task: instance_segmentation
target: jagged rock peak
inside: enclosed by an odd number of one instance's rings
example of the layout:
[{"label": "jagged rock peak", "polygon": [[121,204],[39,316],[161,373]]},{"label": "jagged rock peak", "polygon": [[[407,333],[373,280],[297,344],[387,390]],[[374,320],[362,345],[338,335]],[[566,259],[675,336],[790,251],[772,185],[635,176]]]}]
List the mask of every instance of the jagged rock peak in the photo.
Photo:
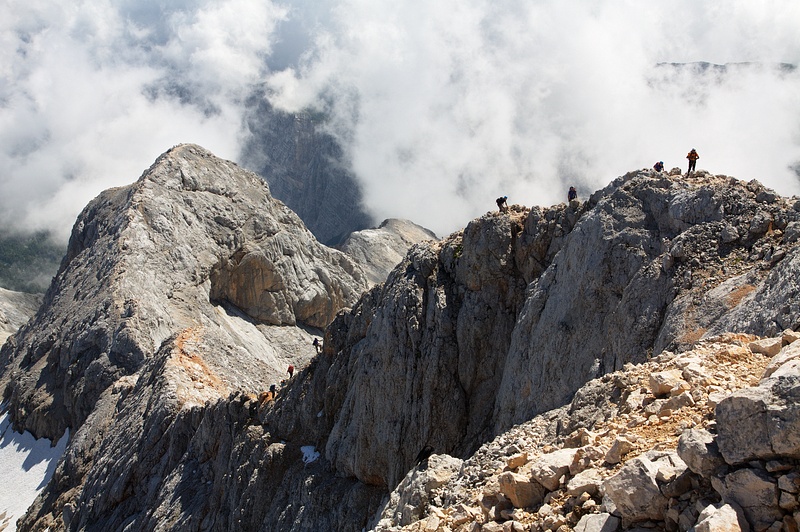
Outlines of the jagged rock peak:
[{"label": "jagged rock peak", "polygon": [[410,221],[399,219],[386,219],[376,228],[353,232],[339,248],[350,256],[362,266],[371,284],[376,284],[385,281],[389,273],[401,261],[412,245],[425,240],[436,240],[437,236],[433,232]]},{"label": "jagged rock peak", "polygon": [[133,374],[168,340],[189,331],[204,345],[194,350],[211,373],[226,383],[225,391],[242,390],[260,391],[279,379],[290,362],[307,362],[314,348],[299,353],[298,346],[311,341],[309,332],[327,325],[341,308],[353,304],[367,285],[362,270],[344,254],[319,244],[294,213],[271,195],[265,181],[193,144],[176,146],[161,156],[133,185],[107,190],[91,201],[76,221],[66,256],[36,317],[2,350],[0,383],[16,423],[39,435],[57,439],[67,426],[76,428],[89,416],[100,394],[122,376]]}]

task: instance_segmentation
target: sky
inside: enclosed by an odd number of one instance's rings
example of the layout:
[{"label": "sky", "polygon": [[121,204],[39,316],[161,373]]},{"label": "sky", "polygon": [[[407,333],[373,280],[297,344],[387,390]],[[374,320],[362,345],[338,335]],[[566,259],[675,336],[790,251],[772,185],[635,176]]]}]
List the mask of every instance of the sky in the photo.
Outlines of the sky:
[{"label": "sky", "polygon": [[[408,218],[444,236],[494,207],[494,198],[507,194],[510,203],[547,206],[564,201],[569,184],[584,198],[620,175],[663,159],[667,168],[686,167],[686,153],[693,147],[700,153],[698,168],[743,179],[756,179],[786,196],[800,193],[800,69],[780,68],[780,64],[800,65],[800,3],[795,0],[666,1],[602,0],[462,0],[456,1],[304,0],[157,0],[0,0],[0,226],[51,230],[64,240],[82,207],[103,189],[133,183],[157,156],[178,143],[193,142],[236,162],[248,133],[244,127],[245,103],[256,87],[266,87],[270,103],[287,111],[322,110],[330,117],[327,127],[340,141],[364,190],[364,205],[377,222],[389,217]],[[696,61],[730,65],[726,70],[697,67]]]}]

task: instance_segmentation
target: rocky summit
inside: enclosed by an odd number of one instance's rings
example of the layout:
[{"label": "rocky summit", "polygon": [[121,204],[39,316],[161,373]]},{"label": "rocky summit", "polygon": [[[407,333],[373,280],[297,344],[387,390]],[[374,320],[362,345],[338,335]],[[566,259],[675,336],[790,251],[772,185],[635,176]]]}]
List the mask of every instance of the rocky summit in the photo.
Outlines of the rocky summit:
[{"label": "rocky summit", "polygon": [[393,268],[402,261],[409,248],[414,244],[427,240],[439,240],[434,233],[408,220],[396,219],[386,219],[377,228],[367,229],[351,233],[342,245],[337,247],[358,262],[364,270],[371,285],[384,282]]},{"label": "rocky summit", "polygon": [[[370,287],[364,271],[344,254],[319,245],[257,177],[194,146],[180,146],[163,155],[136,184],[104,193],[89,205],[76,223],[67,256],[38,313],[1,349],[2,384],[15,425],[52,438],[69,427],[71,439],[53,477],[19,525],[22,530],[423,530],[428,531],[797,530],[800,514],[798,482],[797,331],[800,327],[800,199],[781,197],[760,184],[699,171],[690,177],[642,170],[626,174],[585,200],[545,208],[511,205],[507,213],[490,212],[443,239],[417,242],[382,282]],[[289,362],[299,369],[271,395],[268,385],[282,378]],[[318,355],[310,343],[317,333],[323,340]]]}]

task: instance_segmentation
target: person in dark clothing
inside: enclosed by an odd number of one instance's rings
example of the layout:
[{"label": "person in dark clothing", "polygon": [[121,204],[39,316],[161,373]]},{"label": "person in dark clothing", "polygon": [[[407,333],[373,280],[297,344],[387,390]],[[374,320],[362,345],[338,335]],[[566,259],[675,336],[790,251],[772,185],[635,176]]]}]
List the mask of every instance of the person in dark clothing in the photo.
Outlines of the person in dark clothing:
[{"label": "person in dark clothing", "polygon": [[653,167],[655,171],[659,172],[663,172],[664,170],[664,165],[663,161],[658,161],[660,162],[655,163],[654,167]]},{"label": "person in dark clothing", "polygon": [[577,192],[574,186],[570,186],[568,193],[568,202],[570,202],[576,199],[577,199]]},{"label": "person in dark clothing", "polygon": [[696,167],[696,162],[698,158],[699,160],[699,155],[693,147],[689,153],[688,153],[686,158],[689,160],[689,167],[687,173],[688,176],[692,171],[695,171]]},{"label": "person in dark clothing", "polygon": [[500,212],[506,212],[508,211],[508,207],[506,202],[507,200],[507,196],[502,196],[504,197],[497,198],[496,202],[498,206]]},{"label": "person in dark clothing", "polygon": [[317,354],[319,354],[321,351],[322,346],[317,338],[314,338],[313,342],[312,343],[314,347]]}]

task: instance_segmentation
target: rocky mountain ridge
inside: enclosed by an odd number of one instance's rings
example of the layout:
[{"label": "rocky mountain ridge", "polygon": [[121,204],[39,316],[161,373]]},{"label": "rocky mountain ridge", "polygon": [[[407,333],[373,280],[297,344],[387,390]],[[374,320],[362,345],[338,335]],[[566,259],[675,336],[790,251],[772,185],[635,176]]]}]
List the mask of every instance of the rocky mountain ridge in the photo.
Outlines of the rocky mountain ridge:
[{"label": "rocky mountain ridge", "polygon": [[[355,300],[356,286],[367,288],[362,272],[345,257],[305,241],[314,258],[286,245],[304,232],[292,225],[293,215],[263,192],[237,193],[255,178],[193,146],[177,148],[153,167],[180,195],[165,190],[123,209],[138,188],[110,191],[91,204],[78,223],[69,257],[38,314],[1,352],[3,386],[17,424],[48,434],[70,425],[75,433],[53,479],[20,524],[22,529],[357,530],[372,526],[401,526],[391,502],[403,500],[407,474],[426,450],[450,463],[481,456],[483,445],[530,421],[554,419],[547,413],[588,397],[582,389],[587,382],[613,383],[618,371],[632,372],[656,355],[663,363],[721,329],[770,337],[798,326],[800,201],[782,198],[759,184],[700,172],[689,178],[641,170],[621,177],[586,201],[545,208],[512,205],[508,214],[491,212],[442,240],[417,244],[386,279]],[[325,312],[308,312],[308,302],[324,291],[322,309],[347,305],[324,330],[323,351],[281,388],[276,398],[258,396],[278,374],[257,350],[309,346],[309,330]],[[181,239],[163,237],[175,216],[212,237],[182,251],[177,274],[160,262],[139,261],[124,270],[104,260],[80,260],[81,253],[156,249],[173,257]],[[156,296],[144,312],[115,295],[110,302],[87,300],[70,323],[59,300],[85,301],[87,294],[113,294],[127,276],[131,283],[166,295],[167,306]],[[509,519],[503,501],[457,526],[535,526],[536,519]],[[146,230],[121,238],[112,217],[135,219],[146,212]],[[600,419],[581,419],[580,409],[570,409],[568,421],[594,431]],[[35,382],[65,382],[69,393],[47,395]],[[142,322],[135,334],[107,308]],[[315,258],[321,260],[311,273],[290,277]],[[124,352],[96,349],[109,346],[149,345]],[[340,275],[355,280],[350,292],[336,282]],[[244,196],[260,197],[266,206],[250,207]],[[340,266],[334,275],[320,272],[328,261]],[[95,330],[92,337],[55,332]],[[98,368],[105,381],[85,382]],[[656,404],[639,389],[643,407]],[[81,354],[65,345],[94,346]],[[609,416],[602,402],[593,415]],[[435,525],[421,505],[426,527]],[[452,526],[446,518],[431,530]],[[690,415],[688,428],[703,426]],[[275,218],[257,217],[265,209]],[[130,370],[120,360],[135,360]],[[472,508],[469,497],[457,501]],[[174,206],[191,205],[191,213]]]},{"label": "rocky mountain ridge", "polygon": [[[88,205],[74,226],[67,253],[36,317],[3,347],[1,381],[16,423],[35,434],[57,440],[67,426],[77,429],[92,412],[100,395],[123,377],[135,374],[164,342],[192,329],[214,348],[214,357],[204,359],[224,381],[223,395],[240,387],[264,389],[282,377],[288,364],[312,358],[311,336],[329,323],[341,307],[354,303],[367,284],[361,269],[341,253],[318,244],[294,213],[270,196],[268,187],[260,178],[191,144],[167,151],[134,185],[106,191]],[[230,358],[248,362],[230,365]]]}]

